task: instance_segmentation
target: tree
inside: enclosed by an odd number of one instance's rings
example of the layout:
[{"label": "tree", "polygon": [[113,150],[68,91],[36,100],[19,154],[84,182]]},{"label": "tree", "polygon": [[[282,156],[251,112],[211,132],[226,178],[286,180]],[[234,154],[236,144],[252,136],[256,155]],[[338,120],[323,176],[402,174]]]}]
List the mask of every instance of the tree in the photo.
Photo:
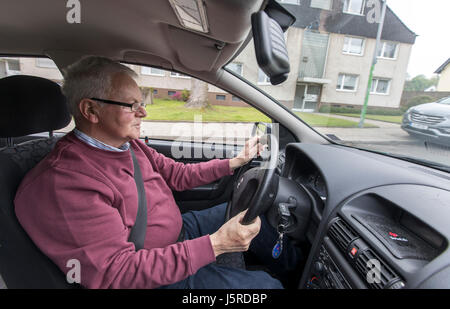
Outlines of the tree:
[{"label": "tree", "polygon": [[141,87],[141,91],[144,99],[144,102],[148,105],[152,105],[153,103],[153,88],[145,87]]},{"label": "tree", "polygon": [[193,78],[191,78],[191,89],[189,98],[184,106],[188,108],[209,108],[210,106],[208,100],[208,85],[207,83],[197,79]]},{"label": "tree", "polygon": [[432,86],[437,86],[439,78],[435,76],[429,79],[424,75],[423,74],[417,76],[410,80],[406,81],[405,86],[405,91],[423,91]]}]

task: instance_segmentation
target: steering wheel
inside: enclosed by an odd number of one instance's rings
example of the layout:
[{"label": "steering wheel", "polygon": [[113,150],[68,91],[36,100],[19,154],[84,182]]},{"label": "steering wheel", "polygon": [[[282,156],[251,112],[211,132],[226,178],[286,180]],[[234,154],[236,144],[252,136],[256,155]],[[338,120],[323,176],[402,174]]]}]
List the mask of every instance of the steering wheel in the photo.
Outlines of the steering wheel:
[{"label": "steering wheel", "polygon": [[[248,208],[248,210],[242,221],[244,225],[249,224],[260,215],[266,212],[273,202],[276,196],[278,188],[278,177],[275,172],[277,167],[279,147],[277,138],[270,131],[259,139],[262,144],[267,140],[268,149],[261,154],[263,165],[250,169],[252,160],[242,167],[240,172],[233,186],[233,190],[232,197],[227,206],[226,217],[226,221]],[[251,137],[255,137],[255,132],[253,132]]]}]

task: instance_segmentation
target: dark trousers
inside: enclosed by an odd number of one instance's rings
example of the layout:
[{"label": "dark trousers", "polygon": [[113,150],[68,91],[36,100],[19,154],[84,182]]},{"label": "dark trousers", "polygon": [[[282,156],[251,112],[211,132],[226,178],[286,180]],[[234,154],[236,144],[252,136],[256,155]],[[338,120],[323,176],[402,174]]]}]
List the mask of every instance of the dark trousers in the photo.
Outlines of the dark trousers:
[{"label": "dark trousers", "polygon": [[[253,271],[211,263],[199,269],[196,273],[181,281],[167,286],[161,287],[171,289],[282,289],[283,287],[280,281],[274,278],[264,271]],[[300,253],[298,249],[291,245],[285,237],[282,254],[276,259],[272,258],[272,249],[278,239],[278,235],[274,228],[270,226],[265,217],[261,215],[261,229],[259,233],[252,241],[249,250],[256,255],[261,262],[273,273],[282,275],[289,271],[294,269],[300,258]],[[182,214],[185,231],[185,239],[193,239],[208,234],[213,234],[223,225],[226,211],[226,203],[201,211],[192,211]]]}]

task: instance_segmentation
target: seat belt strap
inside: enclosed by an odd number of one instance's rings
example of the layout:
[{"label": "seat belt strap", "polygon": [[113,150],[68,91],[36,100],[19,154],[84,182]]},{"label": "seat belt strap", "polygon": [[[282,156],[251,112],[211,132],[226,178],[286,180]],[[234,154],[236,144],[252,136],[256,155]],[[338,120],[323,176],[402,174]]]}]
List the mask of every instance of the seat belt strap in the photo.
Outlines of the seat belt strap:
[{"label": "seat belt strap", "polygon": [[133,242],[137,251],[143,248],[146,234],[147,222],[147,204],[145,190],[141,172],[138,162],[135,156],[134,152],[130,146],[130,150],[133,162],[134,170],[134,179],[136,184],[138,195],[138,208],[136,220],[134,226],[132,227],[130,235],[128,241]]}]

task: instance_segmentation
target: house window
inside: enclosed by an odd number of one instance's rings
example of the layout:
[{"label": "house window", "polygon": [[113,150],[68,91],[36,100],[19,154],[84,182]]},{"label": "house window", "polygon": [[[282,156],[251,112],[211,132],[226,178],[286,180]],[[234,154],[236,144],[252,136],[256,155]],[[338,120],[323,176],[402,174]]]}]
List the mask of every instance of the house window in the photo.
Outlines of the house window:
[{"label": "house window", "polygon": [[352,14],[363,15],[364,11],[364,8],[365,0],[344,0],[343,12],[346,13]]},{"label": "house window", "polygon": [[385,95],[389,94],[390,84],[390,80],[388,79],[374,78],[372,81],[371,93],[374,94],[385,94]]},{"label": "house window", "polygon": [[328,10],[332,10],[331,9],[332,0],[311,0],[311,5],[309,5],[313,8],[316,8]]},{"label": "house window", "polygon": [[358,80],[359,79],[358,75],[344,74],[339,74],[338,81],[336,89],[340,91],[353,91],[353,92],[357,90],[357,86]]},{"label": "house window", "polygon": [[241,76],[243,76],[243,64],[241,63],[236,63],[232,62],[227,65],[226,68],[235,73]]},{"label": "house window", "polygon": [[6,59],[7,67],[8,70],[11,71],[20,71],[20,61],[17,59]]},{"label": "house window", "polygon": [[156,68],[151,67],[141,66],[141,74],[144,75],[149,75],[162,76],[166,75],[164,73],[164,70]]},{"label": "house window", "polygon": [[168,91],[168,95],[171,96],[175,95],[176,91]]},{"label": "house window", "polygon": [[239,102],[242,100],[238,97],[233,95],[232,95],[232,101]]},{"label": "house window", "polygon": [[258,69],[258,84],[263,85],[270,85],[270,78],[260,69]]},{"label": "house window", "polygon": [[191,77],[177,72],[170,72],[170,76],[172,77],[183,78],[189,78]]},{"label": "house window", "polygon": [[53,61],[53,60],[46,58],[36,58],[36,66],[46,68],[57,68],[56,64]]},{"label": "house window", "polygon": [[344,42],[343,53],[347,54],[358,55],[363,55],[364,51],[364,44],[365,40],[360,38],[349,37],[345,37]]},{"label": "house window", "polygon": [[226,99],[226,96],[224,95],[216,95],[216,100],[223,101],[227,100]]},{"label": "house window", "polygon": [[300,1],[302,0],[278,0],[279,3],[292,4],[296,5],[300,5]]},{"label": "house window", "polygon": [[381,42],[379,47],[378,49],[377,56],[381,58],[391,59],[395,59],[397,55],[398,44],[393,42]]}]

